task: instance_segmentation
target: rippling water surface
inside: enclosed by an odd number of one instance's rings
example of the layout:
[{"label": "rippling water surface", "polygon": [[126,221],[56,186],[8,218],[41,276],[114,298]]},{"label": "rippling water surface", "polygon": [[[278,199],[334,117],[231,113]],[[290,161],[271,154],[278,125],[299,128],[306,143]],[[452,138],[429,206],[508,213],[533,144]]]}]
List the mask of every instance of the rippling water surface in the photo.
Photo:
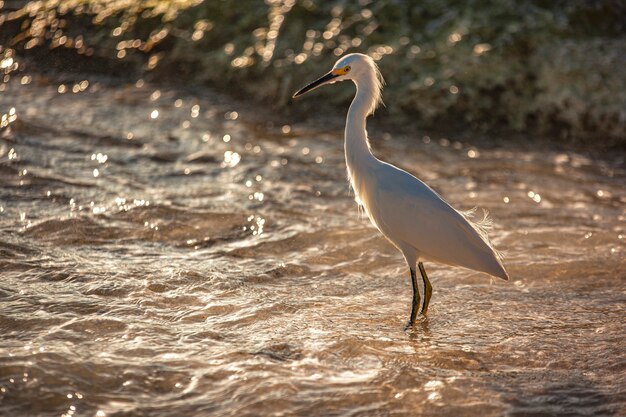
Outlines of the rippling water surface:
[{"label": "rippling water surface", "polygon": [[472,146],[470,139],[393,135],[373,128],[375,153],[423,178],[459,209],[489,208],[496,223],[492,239],[505,253],[510,282],[493,282],[483,274],[426,263],[435,289],[428,318],[409,332],[402,331],[410,309],[410,280],[401,257],[358,212],[347,187],[341,129],[314,129],[314,125],[267,124],[249,107],[208,92],[161,91],[147,84],[53,83],[38,78],[10,85],[0,96],[0,111],[6,115],[0,143],[0,415],[149,416],[365,415],[518,416],[626,415],[624,209],[626,200],[624,154],[592,156],[529,142],[499,140],[497,146]]}]

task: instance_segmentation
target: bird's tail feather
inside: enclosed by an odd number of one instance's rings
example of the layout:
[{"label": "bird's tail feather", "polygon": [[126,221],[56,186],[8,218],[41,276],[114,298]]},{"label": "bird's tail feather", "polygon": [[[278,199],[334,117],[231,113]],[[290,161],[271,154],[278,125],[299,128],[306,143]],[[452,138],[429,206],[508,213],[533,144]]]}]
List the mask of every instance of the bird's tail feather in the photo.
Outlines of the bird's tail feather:
[{"label": "bird's tail feather", "polygon": [[475,219],[477,208],[475,207],[466,211],[461,211],[457,210],[467,221],[478,234],[488,247],[489,247],[496,257],[500,267],[502,268],[501,278],[508,279],[508,275],[505,270],[502,264],[502,260],[504,259],[504,253],[496,249],[493,245],[489,237],[489,232],[493,227],[493,221],[486,209],[483,209],[483,215],[481,219]]}]

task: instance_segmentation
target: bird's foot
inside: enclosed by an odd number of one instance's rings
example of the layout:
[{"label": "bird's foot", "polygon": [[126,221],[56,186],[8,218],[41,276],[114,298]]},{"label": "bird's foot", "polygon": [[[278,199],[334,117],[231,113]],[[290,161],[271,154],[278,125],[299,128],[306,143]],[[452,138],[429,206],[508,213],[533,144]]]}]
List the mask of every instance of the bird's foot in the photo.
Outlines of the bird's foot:
[{"label": "bird's foot", "polygon": [[405,332],[415,328],[415,326],[418,324],[422,325],[421,324],[427,321],[427,317],[422,314],[418,314],[415,319],[411,320],[410,319],[404,327]]}]

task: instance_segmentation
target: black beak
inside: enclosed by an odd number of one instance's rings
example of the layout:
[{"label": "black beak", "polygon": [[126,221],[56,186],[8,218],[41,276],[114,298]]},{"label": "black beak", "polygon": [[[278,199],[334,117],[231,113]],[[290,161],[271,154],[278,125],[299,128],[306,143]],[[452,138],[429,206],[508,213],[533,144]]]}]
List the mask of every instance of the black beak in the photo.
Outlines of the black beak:
[{"label": "black beak", "polygon": [[339,75],[335,75],[331,72],[330,72],[313,82],[304,87],[295,93],[292,97],[295,98],[304,94],[331,81]]}]

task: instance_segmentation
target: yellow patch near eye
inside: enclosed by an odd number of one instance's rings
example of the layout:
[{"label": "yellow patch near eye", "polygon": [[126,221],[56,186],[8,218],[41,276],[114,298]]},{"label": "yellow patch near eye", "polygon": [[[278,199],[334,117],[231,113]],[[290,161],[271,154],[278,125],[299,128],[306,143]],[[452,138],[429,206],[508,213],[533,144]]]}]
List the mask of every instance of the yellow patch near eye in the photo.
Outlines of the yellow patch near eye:
[{"label": "yellow patch near eye", "polygon": [[351,69],[350,66],[344,66],[346,67],[336,69],[332,71],[332,74],[338,76],[347,74],[350,70]]}]

